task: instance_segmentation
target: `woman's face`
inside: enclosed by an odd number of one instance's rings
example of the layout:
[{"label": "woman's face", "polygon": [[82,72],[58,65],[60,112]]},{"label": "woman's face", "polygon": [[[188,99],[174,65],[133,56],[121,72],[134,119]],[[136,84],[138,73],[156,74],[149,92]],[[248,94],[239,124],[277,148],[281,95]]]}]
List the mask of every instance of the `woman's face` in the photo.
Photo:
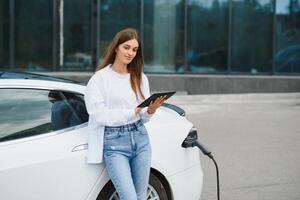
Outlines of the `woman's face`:
[{"label": "woman's face", "polygon": [[128,64],[133,60],[137,53],[137,52],[139,45],[137,40],[135,39],[131,39],[119,45],[116,50],[116,59],[120,62],[127,65]]}]

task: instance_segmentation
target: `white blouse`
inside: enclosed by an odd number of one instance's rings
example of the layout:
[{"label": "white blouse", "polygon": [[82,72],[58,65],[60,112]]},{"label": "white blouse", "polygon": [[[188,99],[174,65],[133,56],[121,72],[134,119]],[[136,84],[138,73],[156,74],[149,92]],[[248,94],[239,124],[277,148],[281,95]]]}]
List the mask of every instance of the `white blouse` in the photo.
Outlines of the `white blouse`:
[{"label": "white blouse", "polygon": [[[89,132],[87,158],[87,162],[96,164],[102,162],[103,152],[103,146],[104,126],[119,126],[132,123],[140,119],[145,123],[151,118],[152,114],[148,114],[147,108],[143,108],[141,112],[137,115],[135,113],[136,106],[144,100],[140,97],[136,98],[135,94],[131,87],[130,80],[130,74],[120,74],[116,72],[115,73],[109,64],[108,66],[96,72],[90,79],[87,85],[85,93],[85,102],[87,110],[89,114],[89,121],[88,130]],[[141,89],[146,99],[150,96],[149,83],[146,75],[142,72],[142,80]]]}]

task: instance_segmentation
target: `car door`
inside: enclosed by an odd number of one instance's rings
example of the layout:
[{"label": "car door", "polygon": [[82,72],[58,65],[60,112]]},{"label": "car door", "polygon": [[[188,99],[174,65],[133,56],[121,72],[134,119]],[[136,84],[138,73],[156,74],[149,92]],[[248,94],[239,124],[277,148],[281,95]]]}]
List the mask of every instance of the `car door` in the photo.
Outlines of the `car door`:
[{"label": "car door", "polygon": [[76,93],[53,90],[46,90],[30,88],[0,88],[0,191],[0,199],[11,200],[19,199],[42,200],[60,200],[58,199],[78,200],[86,199],[103,171],[104,165],[87,165],[85,162],[85,154],[87,146],[87,124],[88,116],[86,112],[82,95]]}]

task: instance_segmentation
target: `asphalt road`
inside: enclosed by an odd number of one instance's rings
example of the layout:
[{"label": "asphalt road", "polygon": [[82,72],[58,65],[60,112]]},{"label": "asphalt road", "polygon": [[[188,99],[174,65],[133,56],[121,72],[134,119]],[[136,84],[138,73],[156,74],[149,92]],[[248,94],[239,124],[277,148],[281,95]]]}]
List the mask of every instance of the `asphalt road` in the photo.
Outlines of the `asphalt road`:
[{"label": "asphalt road", "polygon": [[[220,176],[221,200],[300,200],[300,94],[277,94],[266,95],[262,94],[260,95],[225,95],[191,96],[187,98],[179,98],[175,97],[171,103],[175,103],[185,109],[187,114],[187,118],[194,123],[199,133],[199,141],[207,146],[212,152],[219,165]],[[201,200],[213,200],[217,199],[216,190],[216,174],[214,164],[209,158],[202,155],[201,160],[204,173],[204,185]]]}]

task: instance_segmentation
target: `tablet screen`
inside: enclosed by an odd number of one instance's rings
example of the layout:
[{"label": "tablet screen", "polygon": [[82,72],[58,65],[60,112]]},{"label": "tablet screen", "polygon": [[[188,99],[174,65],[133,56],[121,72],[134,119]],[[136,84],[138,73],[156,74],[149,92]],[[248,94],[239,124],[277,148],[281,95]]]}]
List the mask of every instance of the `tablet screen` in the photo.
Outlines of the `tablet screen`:
[{"label": "tablet screen", "polygon": [[154,102],[157,98],[162,96],[166,96],[165,99],[165,100],[169,98],[177,92],[175,91],[171,91],[169,92],[165,92],[155,93],[150,96],[150,97],[145,100],[139,105],[136,107],[141,107],[141,108],[149,106],[151,101],[153,101]]}]

